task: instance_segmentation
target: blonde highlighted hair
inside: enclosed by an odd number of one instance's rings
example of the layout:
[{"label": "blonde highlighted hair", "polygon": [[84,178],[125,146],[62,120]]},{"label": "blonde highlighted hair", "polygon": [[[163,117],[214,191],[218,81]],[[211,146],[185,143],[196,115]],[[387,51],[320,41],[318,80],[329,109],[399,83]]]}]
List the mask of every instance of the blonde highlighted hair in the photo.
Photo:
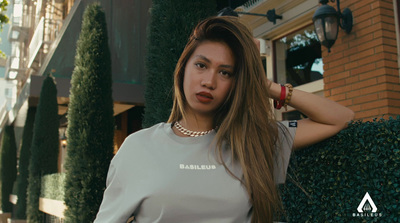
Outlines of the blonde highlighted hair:
[{"label": "blonde highlighted hair", "polygon": [[[183,83],[185,67],[194,50],[204,41],[214,41],[227,43],[235,56],[234,81],[232,89],[225,102],[216,113],[213,126],[218,126],[216,138],[217,142],[217,151],[221,162],[230,173],[244,184],[247,190],[253,209],[252,222],[272,222],[274,213],[281,208],[281,204],[274,178],[274,167],[275,145],[278,135],[278,127],[273,114],[268,92],[269,88],[265,73],[262,64],[258,49],[255,44],[251,32],[235,17],[224,16],[209,18],[200,22],[194,30],[177,64],[174,74],[174,103],[168,122],[172,123],[185,118],[186,100],[183,89]],[[243,180],[232,174],[222,159],[223,143],[226,142],[234,160],[240,163],[243,173]]]}]

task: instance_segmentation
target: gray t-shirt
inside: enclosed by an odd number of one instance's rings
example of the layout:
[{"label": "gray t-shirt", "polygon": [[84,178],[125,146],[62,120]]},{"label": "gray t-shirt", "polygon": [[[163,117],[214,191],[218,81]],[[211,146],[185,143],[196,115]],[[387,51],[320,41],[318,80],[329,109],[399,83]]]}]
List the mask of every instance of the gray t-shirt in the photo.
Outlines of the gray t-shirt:
[{"label": "gray t-shirt", "polygon": [[[251,206],[246,189],[241,182],[230,175],[223,166],[217,161],[215,151],[215,132],[199,137],[179,137],[173,131],[170,123],[160,123],[150,128],[139,131],[127,137],[119,150],[111,162],[107,178],[107,187],[95,223],[125,223],[130,217],[134,215],[134,222],[144,223],[151,222],[181,222],[214,223],[234,222],[241,223],[250,222],[251,216]],[[280,127],[279,135],[281,147],[276,158],[275,175],[276,183],[284,183],[296,128],[288,127],[288,122],[282,122],[288,131],[285,135]],[[230,151],[223,154],[224,160],[231,171],[238,177],[242,178],[240,165],[231,162]]]}]

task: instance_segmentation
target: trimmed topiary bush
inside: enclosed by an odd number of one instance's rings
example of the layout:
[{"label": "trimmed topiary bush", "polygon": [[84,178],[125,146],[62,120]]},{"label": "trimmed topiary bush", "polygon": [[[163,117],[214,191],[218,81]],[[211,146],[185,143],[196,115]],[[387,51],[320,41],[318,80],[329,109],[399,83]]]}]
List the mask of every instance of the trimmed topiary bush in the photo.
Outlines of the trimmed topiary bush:
[{"label": "trimmed topiary bush", "polygon": [[[400,222],[400,116],[395,119],[391,118],[387,120],[382,119],[371,122],[355,122],[335,136],[318,144],[296,152],[292,158],[289,172],[293,180],[288,180],[286,185],[282,187],[282,195],[288,222]],[[368,191],[371,199],[364,203],[362,201]],[[372,212],[375,204],[377,211]],[[362,212],[357,211],[360,205]]]},{"label": "trimmed topiary bush", "polygon": [[105,14],[98,4],[91,4],[86,9],[83,16],[82,28],[77,45],[77,53],[75,59],[75,68],[72,75],[70,95],[70,101],[68,113],[67,148],[65,190],[65,201],[67,208],[65,215],[67,222],[92,222],[96,216],[101,203],[106,184],[106,178],[109,164],[113,156],[113,147],[114,125],[112,92],[111,63],[106,24]]},{"label": "trimmed topiary bush", "polygon": [[167,1],[161,0],[153,0],[153,4],[151,12],[151,21],[149,27],[149,33],[147,47],[146,68],[148,72],[147,75],[145,96],[146,102],[145,112],[143,126],[148,127],[160,122],[167,121],[172,108],[173,80],[173,73],[177,62],[188,40],[190,34],[199,21],[205,18],[216,14],[216,0],[192,0],[194,1],[178,0]]},{"label": "trimmed topiary bush", "polygon": [[27,192],[29,172],[28,170],[29,166],[29,162],[31,154],[31,146],[33,134],[33,128],[36,111],[36,107],[29,107],[27,116],[24,127],[23,134],[22,143],[20,153],[18,174],[16,183],[17,189],[16,193],[18,198],[14,213],[14,218],[19,219],[26,219]]},{"label": "trimmed topiary bush", "polygon": [[13,208],[13,204],[9,201],[9,197],[12,193],[14,182],[16,179],[17,171],[16,166],[17,168],[17,149],[14,130],[14,128],[11,124],[11,126],[5,126],[3,135],[1,153],[1,206],[3,212],[12,212]]},{"label": "trimmed topiary bush", "polygon": [[57,173],[53,174],[50,174],[42,177],[42,182],[41,193],[40,197],[49,199],[53,200],[64,201],[65,195],[64,197],[65,192],[65,188],[59,186],[65,184],[65,173]]},{"label": "trimmed topiary bush", "polygon": [[50,75],[44,79],[41,91],[34,123],[34,128],[31,149],[31,155],[29,163],[28,195],[27,198],[27,220],[31,223],[38,223],[42,221],[43,215],[39,210],[39,200],[41,188],[41,180],[42,176],[58,172],[59,137],[59,122],[57,98],[57,89],[53,77]]}]

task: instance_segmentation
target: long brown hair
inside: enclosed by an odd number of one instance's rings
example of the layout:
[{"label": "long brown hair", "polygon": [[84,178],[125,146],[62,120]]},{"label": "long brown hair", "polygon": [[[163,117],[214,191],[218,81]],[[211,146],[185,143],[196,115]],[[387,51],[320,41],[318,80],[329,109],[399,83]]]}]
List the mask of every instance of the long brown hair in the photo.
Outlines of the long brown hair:
[{"label": "long brown hair", "polygon": [[[199,23],[194,30],[177,64],[174,75],[174,103],[168,122],[173,123],[185,117],[185,110],[186,101],[183,89],[184,70],[187,62],[194,51],[203,41],[207,40],[223,42],[227,44],[235,55],[234,83],[232,89],[225,102],[216,113],[213,126],[219,126],[216,137],[217,143],[217,151],[220,161],[230,173],[245,185],[253,208],[252,222],[272,222],[274,213],[280,208],[280,200],[274,178],[274,159],[278,128],[273,114],[268,91],[269,87],[257,47],[249,30],[235,17],[223,16],[209,18]],[[233,158],[240,163],[243,171],[243,180],[231,173],[222,158],[223,145],[224,141],[229,147]]]}]

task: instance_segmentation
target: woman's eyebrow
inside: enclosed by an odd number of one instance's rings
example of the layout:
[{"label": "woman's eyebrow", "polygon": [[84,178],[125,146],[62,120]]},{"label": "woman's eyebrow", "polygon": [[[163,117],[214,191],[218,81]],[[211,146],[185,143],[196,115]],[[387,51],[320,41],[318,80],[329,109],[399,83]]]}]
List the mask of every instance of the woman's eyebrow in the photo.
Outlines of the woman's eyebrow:
[{"label": "woman's eyebrow", "polygon": [[[211,61],[206,57],[202,55],[197,55],[194,57],[196,57],[200,58],[204,60],[208,63],[211,63]],[[218,67],[230,68],[232,69],[235,67],[232,65],[225,65],[223,64]]]}]

